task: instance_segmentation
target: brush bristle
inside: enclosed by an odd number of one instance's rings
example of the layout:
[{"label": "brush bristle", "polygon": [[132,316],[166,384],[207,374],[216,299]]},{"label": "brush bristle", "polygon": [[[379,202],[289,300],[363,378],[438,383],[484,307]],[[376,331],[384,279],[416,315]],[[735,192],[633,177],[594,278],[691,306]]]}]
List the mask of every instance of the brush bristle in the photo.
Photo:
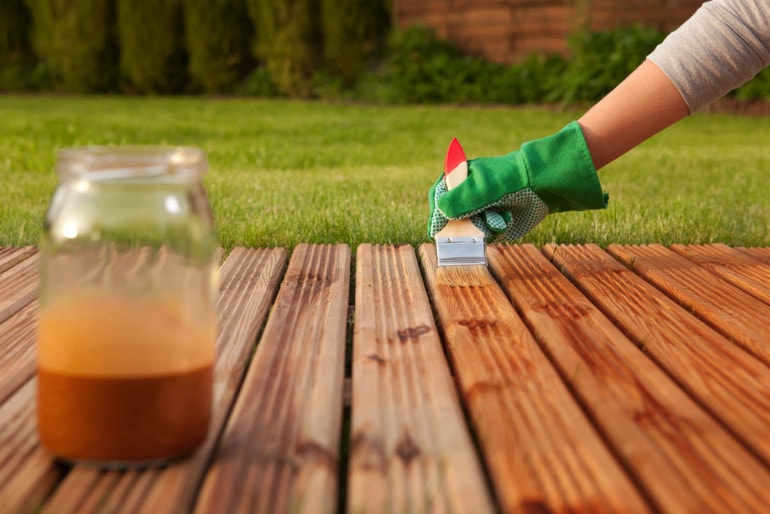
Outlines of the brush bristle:
[{"label": "brush bristle", "polygon": [[436,269],[436,278],[437,284],[452,287],[467,287],[482,286],[486,284],[490,281],[488,268],[484,265],[479,264],[477,265],[453,266],[438,266]]}]

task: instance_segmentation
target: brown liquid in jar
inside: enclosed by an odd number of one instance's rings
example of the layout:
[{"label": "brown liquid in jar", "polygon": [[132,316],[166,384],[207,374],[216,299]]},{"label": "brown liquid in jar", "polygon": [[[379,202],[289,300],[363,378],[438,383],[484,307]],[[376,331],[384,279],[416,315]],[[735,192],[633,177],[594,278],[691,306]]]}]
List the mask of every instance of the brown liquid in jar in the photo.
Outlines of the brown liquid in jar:
[{"label": "brown liquid in jar", "polygon": [[145,377],[97,377],[70,375],[38,369],[38,430],[41,443],[56,455],[65,459],[104,461],[148,461],[182,456],[192,451],[204,441],[209,425],[212,391],[212,365],[187,372]]}]

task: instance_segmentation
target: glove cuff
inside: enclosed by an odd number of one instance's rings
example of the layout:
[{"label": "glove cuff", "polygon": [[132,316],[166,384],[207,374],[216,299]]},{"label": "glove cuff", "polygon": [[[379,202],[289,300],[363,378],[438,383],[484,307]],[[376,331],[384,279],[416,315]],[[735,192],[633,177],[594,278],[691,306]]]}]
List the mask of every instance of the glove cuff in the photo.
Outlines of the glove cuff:
[{"label": "glove cuff", "polygon": [[523,144],[521,150],[527,170],[532,190],[542,199],[552,213],[568,211],[607,208],[608,194],[603,192],[592,158],[588,150],[582,130],[577,121],[573,121],[556,134]]}]

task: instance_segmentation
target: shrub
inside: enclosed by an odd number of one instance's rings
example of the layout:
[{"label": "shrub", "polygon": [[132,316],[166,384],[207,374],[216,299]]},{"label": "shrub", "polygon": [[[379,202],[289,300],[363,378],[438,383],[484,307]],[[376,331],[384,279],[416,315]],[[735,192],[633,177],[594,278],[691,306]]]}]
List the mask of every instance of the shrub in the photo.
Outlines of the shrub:
[{"label": "shrub", "polygon": [[556,55],[547,56],[531,55],[521,63],[504,66],[462,53],[455,45],[436,39],[427,29],[416,26],[392,33],[387,49],[387,56],[380,70],[375,73],[364,74],[356,89],[356,96],[362,99],[391,103],[493,103],[515,104],[544,102],[562,79],[567,63],[563,57]]},{"label": "shrub", "polygon": [[770,100],[770,68],[766,68],[760,72],[750,81],[733,91],[730,95],[742,100]]},{"label": "shrub", "polygon": [[389,24],[388,12],[382,0],[320,0],[320,17],[323,40],[325,71],[339,76],[342,80],[343,85],[352,83],[361,73],[367,65],[368,58],[382,47]]},{"label": "shrub", "polygon": [[23,90],[30,87],[29,76],[34,65],[34,57],[32,51],[30,38],[31,24],[31,18],[23,0],[4,0],[0,5],[0,90]]},{"label": "shrub", "polygon": [[310,97],[312,93],[311,80],[315,72],[319,70],[322,55],[320,26],[317,22],[319,15],[319,5],[317,0],[249,0],[249,12],[256,31],[256,57],[263,62],[272,82],[282,94],[297,97]]},{"label": "shrub", "polygon": [[241,95],[262,97],[267,98],[281,96],[277,88],[270,78],[269,74],[265,68],[261,66],[253,70],[236,88],[236,93]]},{"label": "shrub", "polygon": [[107,91],[114,87],[116,74],[116,50],[114,34],[114,18],[113,3],[109,0],[26,0],[33,23],[33,46],[37,55],[45,64],[55,85],[67,91],[87,93]]},{"label": "shrub", "polygon": [[254,64],[251,54],[251,43],[253,35],[253,28],[249,18],[245,0],[184,0],[186,32],[186,46],[189,57],[189,73],[195,87],[209,93],[230,92],[239,81],[245,77]]},{"label": "shrub", "polygon": [[541,103],[553,101],[554,92],[563,78],[567,63],[566,59],[559,55],[546,55],[532,54],[521,62],[504,67],[492,80],[489,89],[489,101],[507,104],[518,104]]},{"label": "shrub", "polygon": [[117,21],[120,50],[120,68],[124,90],[135,93],[177,93],[185,91],[189,83],[183,26],[182,0],[156,0],[152,1],[126,0],[117,0]]},{"label": "shrub", "polygon": [[561,100],[567,103],[578,101],[595,101],[604,96],[637,67],[645,58],[664,38],[665,34],[655,29],[638,26],[627,28],[621,28],[605,32],[583,32],[570,38],[569,45],[572,55],[564,74],[564,79],[554,92],[554,100]]},{"label": "shrub", "polygon": [[485,88],[500,66],[477,58],[466,56],[453,45],[437,39],[425,28],[417,26],[393,32],[388,42],[386,58],[381,69],[377,71],[375,76],[363,78],[369,84],[380,82],[379,86],[371,92],[371,99],[388,103],[417,103],[474,102],[483,101]]}]

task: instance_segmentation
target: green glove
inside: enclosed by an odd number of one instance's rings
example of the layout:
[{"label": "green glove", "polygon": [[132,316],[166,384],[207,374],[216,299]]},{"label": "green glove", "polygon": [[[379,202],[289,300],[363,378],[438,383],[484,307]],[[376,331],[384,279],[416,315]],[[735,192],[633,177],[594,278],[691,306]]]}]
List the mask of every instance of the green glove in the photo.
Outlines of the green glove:
[{"label": "green glove", "polygon": [[468,162],[468,178],[448,192],[443,174],[430,190],[429,199],[431,213],[428,225],[428,236],[433,239],[449,220],[470,217],[475,225],[486,233],[488,242],[506,242],[521,238],[551,213],[578,210],[607,208],[608,195],[603,192],[580,126],[574,120],[556,134],[540,139],[524,143],[518,151],[499,157],[473,159]]}]

